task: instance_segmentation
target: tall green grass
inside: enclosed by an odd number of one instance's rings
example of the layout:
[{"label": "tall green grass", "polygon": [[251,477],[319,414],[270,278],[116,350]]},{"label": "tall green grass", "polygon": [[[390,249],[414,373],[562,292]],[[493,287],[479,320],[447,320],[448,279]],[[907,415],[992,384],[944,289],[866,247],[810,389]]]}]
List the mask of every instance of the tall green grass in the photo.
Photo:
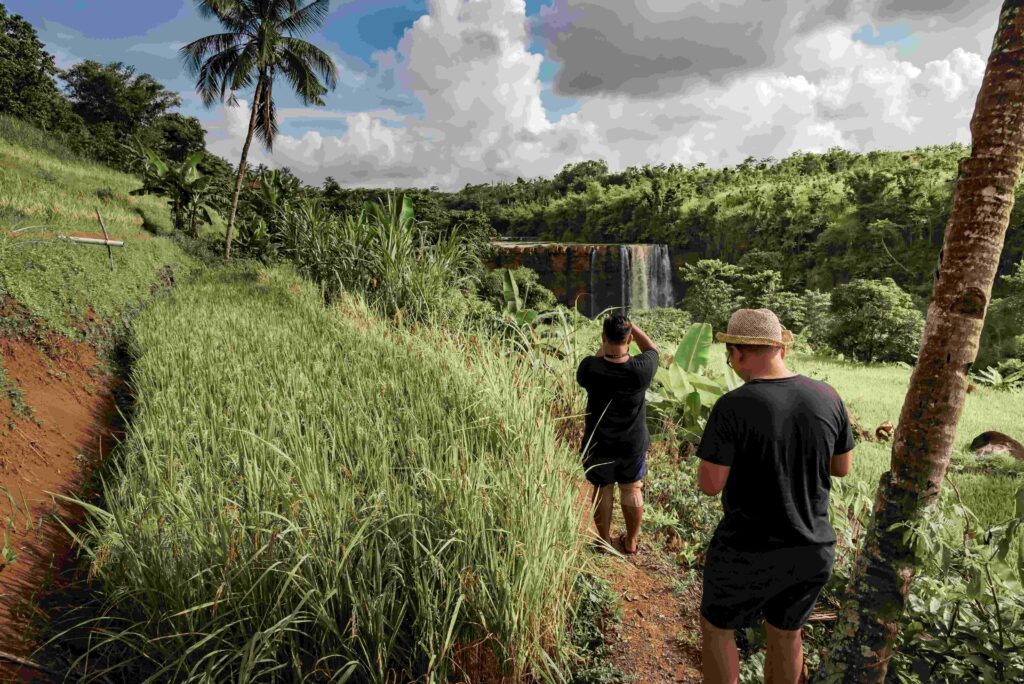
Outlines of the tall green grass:
[{"label": "tall green grass", "polygon": [[[443,681],[482,659],[488,667],[547,680],[562,679],[572,588],[582,563],[573,457],[556,444],[544,393],[531,381],[530,370],[488,346],[424,329],[414,334],[389,328],[353,301],[325,310],[320,293],[281,269],[267,272],[208,275],[149,308],[136,320],[132,385],[138,404],[126,441],[107,472],[103,510],[94,509],[80,537],[103,605],[91,627],[90,671],[138,681]],[[460,675],[476,682],[485,673],[471,670]]]},{"label": "tall green grass", "polygon": [[[96,164],[75,160],[72,155],[62,155],[48,135],[23,123],[0,117],[0,295],[10,296],[54,330],[76,336],[88,319],[119,320],[124,312],[147,298],[161,271],[181,277],[195,270],[197,264],[169,237],[172,232],[167,201],[154,196],[132,197],[127,193],[142,185],[137,179]],[[106,248],[60,241],[56,236],[79,232],[100,233],[95,209],[99,208],[111,237],[125,240],[124,248],[113,248],[114,270],[110,269]]]},{"label": "tall green grass", "polygon": [[493,315],[485,304],[462,297],[461,291],[473,283],[481,264],[479,253],[484,244],[457,228],[444,236],[429,238],[415,219],[411,199],[390,195],[384,202],[367,205],[359,215],[342,217],[332,213],[321,203],[308,198],[283,211],[281,218],[282,253],[294,263],[301,274],[320,284],[329,300],[344,292],[359,292],[375,310],[387,317],[414,322],[448,323],[450,327],[459,328],[476,308]]}]

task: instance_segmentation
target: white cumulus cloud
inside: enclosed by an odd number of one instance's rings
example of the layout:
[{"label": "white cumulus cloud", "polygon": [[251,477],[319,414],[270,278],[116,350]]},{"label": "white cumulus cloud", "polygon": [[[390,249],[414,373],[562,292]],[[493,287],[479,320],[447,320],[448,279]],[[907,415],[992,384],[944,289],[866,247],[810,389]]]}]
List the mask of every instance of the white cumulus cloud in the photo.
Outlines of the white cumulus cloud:
[{"label": "white cumulus cloud", "polygon": [[[763,63],[737,70],[730,79],[657,80],[658,87],[642,95],[628,88],[607,88],[579,96],[579,110],[551,122],[542,105],[541,56],[529,52],[531,37],[523,0],[430,0],[429,13],[416,21],[395,49],[376,55],[379,64],[422,103],[422,113],[412,116],[381,110],[352,113],[282,110],[282,116],[297,118],[331,117],[345,122],[345,133],[331,135],[309,132],[299,137],[279,135],[272,157],[253,144],[251,159],[289,167],[313,184],[331,176],[347,186],[437,186],[453,190],[465,184],[552,174],[569,162],[603,157],[613,169],[642,164],[681,163],[735,164],[749,156],[780,158],[795,151],[823,151],[834,145],[861,151],[969,141],[968,126],[998,12],[957,29],[946,21],[937,30],[945,49],[922,32],[920,55],[901,55],[897,46],[870,46],[851,38],[868,15],[847,17],[833,2],[816,3],[812,14],[784,11],[773,20],[786,38]],[[248,121],[247,108],[223,109],[210,126],[210,147],[229,159],[238,159]],[[886,12],[907,12],[911,2],[889,2]],[[628,12],[676,3],[647,0]],[[586,70],[586,65],[566,63],[562,69]]]}]

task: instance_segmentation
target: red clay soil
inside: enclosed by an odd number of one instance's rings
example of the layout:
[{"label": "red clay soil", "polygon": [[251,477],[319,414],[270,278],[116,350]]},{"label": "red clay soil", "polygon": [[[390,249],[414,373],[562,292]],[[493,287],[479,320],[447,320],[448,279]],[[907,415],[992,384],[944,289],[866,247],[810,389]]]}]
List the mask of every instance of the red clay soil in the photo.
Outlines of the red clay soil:
[{"label": "red clay soil", "polygon": [[[53,514],[74,522],[80,511],[73,505],[53,500],[51,493],[73,496],[79,491],[90,468],[112,448],[115,438],[109,427],[116,412],[112,398],[113,378],[105,373],[90,346],[55,337],[47,340],[46,353],[27,340],[0,338],[4,374],[23,394],[23,402],[32,412],[28,417],[17,411],[5,392],[0,397],[0,485],[16,501],[14,507],[1,492],[0,505],[8,530],[7,548],[17,555],[10,565],[0,560],[0,651],[30,659],[33,650],[35,627],[45,616],[41,615],[37,599],[51,587],[57,570],[69,563],[70,541]],[[0,681],[41,681],[39,671],[4,660],[0,661]]]},{"label": "red clay soil", "polygon": [[[700,585],[699,577],[686,583],[685,574],[677,564],[654,549],[642,547],[636,556],[612,559],[609,577],[622,600],[622,622],[605,638],[612,652],[613,664],[634,681],[653,684],[673,682],[702,682],[699,621]],[[678,594],[674,588],[680,579],[688,587]]]}]

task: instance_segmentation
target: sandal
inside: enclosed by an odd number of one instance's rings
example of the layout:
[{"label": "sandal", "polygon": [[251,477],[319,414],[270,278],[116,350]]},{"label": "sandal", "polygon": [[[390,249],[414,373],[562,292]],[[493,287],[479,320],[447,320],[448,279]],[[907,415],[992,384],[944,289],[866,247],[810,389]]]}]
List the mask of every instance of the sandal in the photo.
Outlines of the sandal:
[{"label": "sandal", "polygon": [[626,548],[625,541],[625,534],[620,534],[618,538],[619,543],[622,548],[622,553],[626,555],[636,555],[640,550],[639,542],[635,548],[631,551]]}]

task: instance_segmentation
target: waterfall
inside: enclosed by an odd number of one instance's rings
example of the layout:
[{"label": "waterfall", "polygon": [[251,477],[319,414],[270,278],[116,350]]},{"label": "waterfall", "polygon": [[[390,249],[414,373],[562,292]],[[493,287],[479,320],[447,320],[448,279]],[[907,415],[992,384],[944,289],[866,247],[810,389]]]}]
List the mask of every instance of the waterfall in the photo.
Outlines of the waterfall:
[{"label": "waterfall", "polygon": [[622,245],[620,248],[620,258],[621,290],[622,294],[621,301],[621,313],[627,316],[631,307],[632,281],[631,256],[631,245]]},{"label": "waterfall", "polygon": [[631,294],[630,309],[639,311],[648,309],[652,305],[649,298],[650,264],[648,245],[631,245],[631,286],[630,290]]},{"label": "waterfall", "polygon": [[651,308],[670,307],[675,304],[672,280],[672,266],[668,246],[661,244],[606,244],[519,242],[496,242],[496,253],[489,263],[494,268],[526,266],[536,271],[542,284],[552,290],[559,302],[570,307],[578,305],[581,312],[593,317],[610,308],[626,314]]},{"label": "waterfall", "polygon": [[597,298],[595,288],[596,283],[595,276],[596,270],[597,248],[591,246],[589,254],[589,277],[587,286],[588,298],[589,300],[588,305],[589,317],[593,318],[599,313],[597,309]]},{"label": "waterfall", "polygon": [[663,244],[652,246],[653,253],[649,259],[649,281],[648,300],[650,308],[661,307],[672,307],[675,303],[674,298],[671,261],[668,246]]}]

